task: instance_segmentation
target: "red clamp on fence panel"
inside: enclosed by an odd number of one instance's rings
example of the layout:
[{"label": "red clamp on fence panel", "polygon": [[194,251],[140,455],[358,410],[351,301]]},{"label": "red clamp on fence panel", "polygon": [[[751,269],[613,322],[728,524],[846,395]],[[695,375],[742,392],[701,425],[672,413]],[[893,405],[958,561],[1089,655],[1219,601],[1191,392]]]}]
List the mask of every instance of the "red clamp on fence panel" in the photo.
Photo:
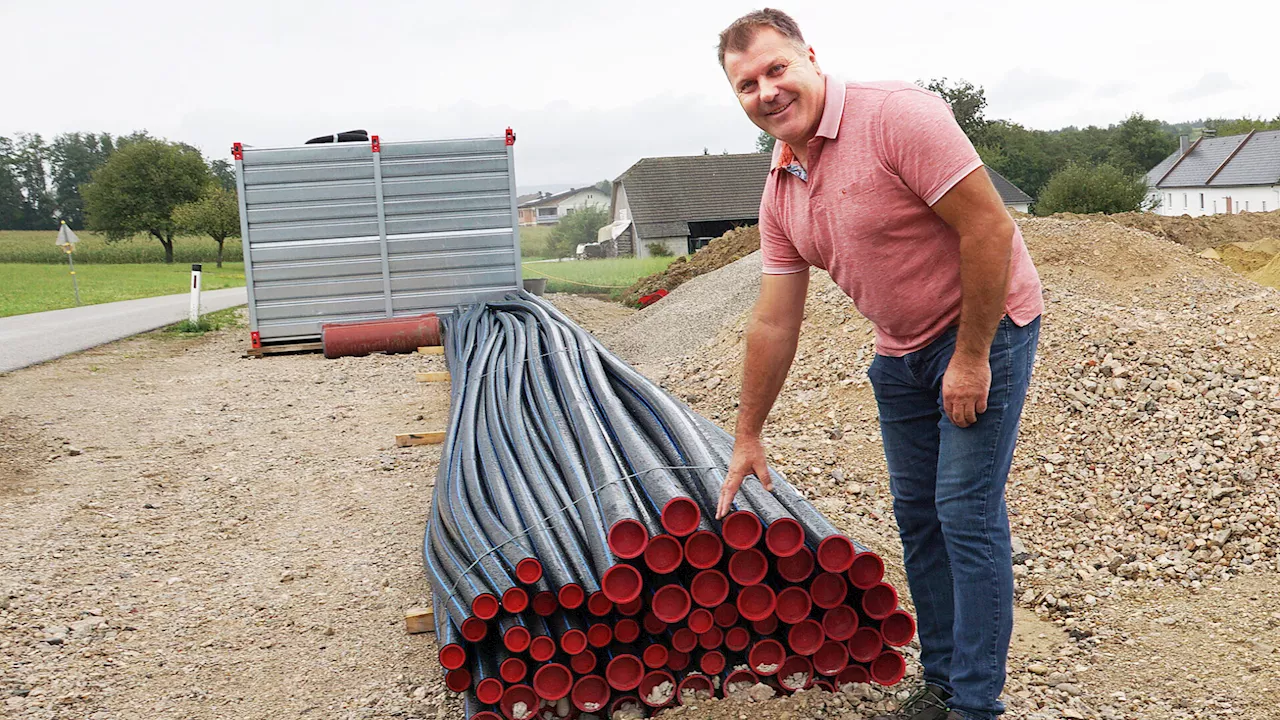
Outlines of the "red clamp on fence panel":
[{"label": "red clamp on fence panel", "polygon": [[372,152],[376,153],[380,152],[380,141],[378,135],[372,135],[370,139],[372,146]]},{"label": "red clamp on fence panel", "polygon": [[251,331],[251,347],[255,349],[261,348],[261,342],[260,335],[259,331]]},{"label": "red clamp on fence panel", "polygon": [[243,148],[242,143],[238,142],[234,142],[232,148],[232,152],[234,160],[243,160]]},{"label": "red clamp on fence panel", "polygon": [[505,144],[508,146],[513,146],[516,140],[516,136],[512,128],[508,127],[505,132]]}]

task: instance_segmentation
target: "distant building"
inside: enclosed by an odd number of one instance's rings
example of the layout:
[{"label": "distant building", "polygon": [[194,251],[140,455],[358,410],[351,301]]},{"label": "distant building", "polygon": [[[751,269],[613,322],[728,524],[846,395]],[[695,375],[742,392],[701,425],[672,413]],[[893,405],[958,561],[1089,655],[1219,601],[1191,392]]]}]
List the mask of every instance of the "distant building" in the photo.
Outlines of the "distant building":
[{"label": "distant building", "polygon": [[1032,198],[997,172],[987,167],[987,173],[1006,207],[1012,210],[1022,213],[1028,213]]},{"label": "distant building", "polygon": [[518,206],[519,224],[523,226],[542,225],[554,225],[571,212],[581,208],[593,205],[603,208],[609,207],[610,197],[597,187],[590,186],[582,188],[575,188],[555,194],[541,193],[519,197]]},{"label": "distant building", "polygon": [[1180,137],[1180,149],[1147,173],[1149,199],[1156,203],[1155,213],[1167,216],[1185,215],[1198,216],[1247,212],[1265,212],[1280,209],[1280,129],[1222,137],[1201,137],[1192,143],[1187,136]]}]

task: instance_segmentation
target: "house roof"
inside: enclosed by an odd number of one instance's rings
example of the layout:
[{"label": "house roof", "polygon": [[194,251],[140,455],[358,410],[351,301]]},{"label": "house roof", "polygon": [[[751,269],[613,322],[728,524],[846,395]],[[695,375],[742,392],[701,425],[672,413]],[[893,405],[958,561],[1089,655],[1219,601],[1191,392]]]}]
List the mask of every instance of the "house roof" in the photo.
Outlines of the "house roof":
[{"label": "house roof", "polygon": [[688,222],[726,220],[757,220],[760,202],[772,157],[767,153],[642,158],[619,177],[618,182],[624,186],[639,237],[676,237],[689,235]]},{"label": "house roof", "polygon": [[1207,187],[1280,184],[1280,129],[1223,137],[1203,137],[1192,145],[1184,158],[1180,151],[1172,154],[1147,173],[1148,185],[1160,188]]},{"label": "house roof", "polygon": [[575,195],[587,192],[594,191],[603,195],[605,193],[595,186],[586,186],[584,187],[574,188],[558,193],[546,195],[536,195],[531,199],[517,203],[519,207],[537,207],[547,205],[557,204]]},{"label": "house roof", "polygon": [[536,192],[535,193],[523,194],[517,196],[517,205],[523,205],[528,202],[533,200],[537,200],[542,197],[542,193]]},{"label": "house roof", "polygon": [[1005,205],[1026,204],[1033,202],[1032,198],[1000,174],[989,167],[986,167],[987,173]]}]

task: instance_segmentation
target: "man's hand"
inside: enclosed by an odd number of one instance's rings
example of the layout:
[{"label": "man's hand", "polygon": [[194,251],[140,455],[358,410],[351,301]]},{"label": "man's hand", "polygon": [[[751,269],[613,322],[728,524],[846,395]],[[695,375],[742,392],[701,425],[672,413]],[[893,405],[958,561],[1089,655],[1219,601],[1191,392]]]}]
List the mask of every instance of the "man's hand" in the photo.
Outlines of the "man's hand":
[{"label": "man's hand", "polygon": [[979,414],[985,412],[991,384],[989,357],[957,352],[952,357],[943,378],[942,393],[944,410],[953,423],[960,428],[965,428],[975,423]]},{"label": "man's hand", "polygon": [[727,475],[723,484],[719,498],[716,516],[717,521],[728,515],[735,497],[742,483],[747,475],[754,474],[760,479],[766,490],[772,492],[773,488],[771,477],[768,471],[767,457],[763,446],[758,438],[744,438],[740,437],[735,439],[735,444]]}]

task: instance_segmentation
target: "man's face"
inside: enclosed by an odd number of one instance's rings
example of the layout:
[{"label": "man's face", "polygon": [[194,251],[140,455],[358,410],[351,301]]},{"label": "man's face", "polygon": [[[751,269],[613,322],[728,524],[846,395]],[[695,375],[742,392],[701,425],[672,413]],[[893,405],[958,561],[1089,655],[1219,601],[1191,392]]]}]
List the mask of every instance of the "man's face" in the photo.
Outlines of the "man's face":
[{"label": "man's face", "polygon": [[811,48],[801,49],[795,43],[771,28],[759,29],[746,51],[725,53],[724,70],[744,110],[753,123],[772,136],[793,146],[802,145],[815,135],[822,116],[824,93],[824,81]]}]

